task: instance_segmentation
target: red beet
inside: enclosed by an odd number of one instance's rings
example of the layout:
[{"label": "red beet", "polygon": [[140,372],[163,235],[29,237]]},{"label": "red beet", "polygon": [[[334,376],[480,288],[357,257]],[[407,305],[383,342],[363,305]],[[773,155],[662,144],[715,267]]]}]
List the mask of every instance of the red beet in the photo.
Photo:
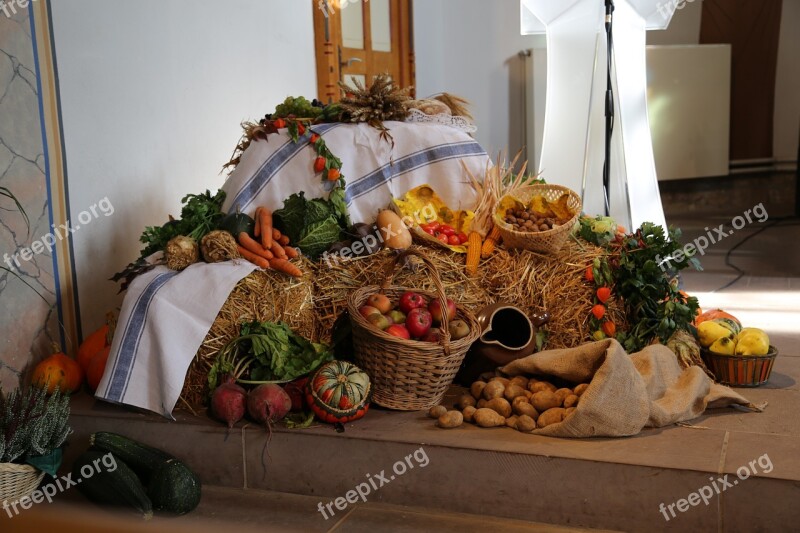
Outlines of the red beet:
[{"label": "red beet", "polygon": [[291,409],[292,405],[291,399],[284,389],[278,385],[274,384],[263,384],[250,391],[247,397],[247,410],[251,418],[257,422],[262,424],[273,423],[282,420]]},{"label": "red beet", "polygon": [[305,406],[305,387],[309,377],[302,377],[286,384],[283,387],[290,398],[292,403],[291,411],[293,412],[302,411]]},{"label": "red beet", "polygon": [[232,380],[224,383],[217,388],[212,395],[211,404],[212,414],[218,419],[227,423],[229,429],[233,427],[235,423],[243,418],[246,410],[247,399],[247,395],[246,391]]}]

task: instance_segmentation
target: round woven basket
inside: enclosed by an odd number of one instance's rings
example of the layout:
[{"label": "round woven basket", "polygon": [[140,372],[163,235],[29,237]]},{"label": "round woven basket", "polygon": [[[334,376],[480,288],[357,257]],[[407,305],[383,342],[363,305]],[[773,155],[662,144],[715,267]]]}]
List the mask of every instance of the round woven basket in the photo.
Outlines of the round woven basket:
[{"label": "round woven basket", "polygon": [[30,465],[25,465],[10,463],[0,463],[0,502],[6,501],[10,503],[15,502],[25,496],[29,496],[36,490],[44,476],[45,473]]},{"label": "round woven basket", "polygon": [[[446,309],[446,298],[443,286],[435,266],[423,253],[408,250],[395,257],[388,265],[382,286],[367,286],[353,292],[348,299],[348,307],[353,333],[354,352],[356,364],[366,371],[372,382],[374,403],[392,409],[408,411],[426,409],[438,404],[452,382],[470,346],[480,336],[481,328],[474,315],[466,308],[458,306],[457,318],[464,320],[470,326],[470,334],[466,337],[450,342],[447,316],[441,326],[443,333],[438,344],[434,343],[404,339],[391,335],[369,323],[358,311],[371,294],[380,292],[394,302],[406,291],[411,290],[431,299],[438,298],[442,305],[442,309]],[[436,292],[422,291],[411,288],[391,286],[396,268],[412,256],[419,258],[426,267],[436,288]]]},{"label": "round woven basket", "polygon": [[565,193],[569,195],[567,205],[574,215],[568,222],[550,230],[539,232],[523,232],[517,231],[496,213],[492,216],[501,233],[503,244],[508,248],[518,248],[543,253],[554,253],[559,251],[567,240],[572,229],[576,224],[582,208],[582,203],[578,194],[566,187],[552,184],[536,184],[520,188],[514,193],[513,197],[527,205],[534,196],[540,195],[545,197],[548,202],[554,202]]},{"label": "round woven basket", "polygon": [[726,385],[740,387],[755,387],[765,384],[769,379],[778,350],[775,346],[770,345],[768,354],[761,356],[732,356],[716,354],[704,348],[700,351],[708,368],[714,373],[718,382]]}]

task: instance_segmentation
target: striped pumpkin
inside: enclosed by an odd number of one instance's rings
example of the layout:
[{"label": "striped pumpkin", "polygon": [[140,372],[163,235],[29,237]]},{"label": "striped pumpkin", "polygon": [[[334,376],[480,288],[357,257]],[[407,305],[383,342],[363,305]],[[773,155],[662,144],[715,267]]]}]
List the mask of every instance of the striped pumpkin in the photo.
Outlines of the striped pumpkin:
[{"label": "striped pumpkin", "polygon": [[359,419],[367,412],[371,395],[371,387],[369,377],[360,368],[349,362],[336,360],[325,364],[317,370],[307,384],[306,397],[307,403],[318,418],[328,423],[345,423]]}]

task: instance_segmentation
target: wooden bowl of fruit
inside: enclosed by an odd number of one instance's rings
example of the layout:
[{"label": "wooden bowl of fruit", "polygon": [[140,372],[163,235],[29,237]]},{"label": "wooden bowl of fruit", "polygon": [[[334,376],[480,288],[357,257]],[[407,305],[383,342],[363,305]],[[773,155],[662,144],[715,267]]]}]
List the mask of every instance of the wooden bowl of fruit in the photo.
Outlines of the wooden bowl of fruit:
[{"label": "wooden bowl of fruit", "polygon": [[[738,319],[720,310],[713,310],[697,318],[702,322],[697,324],[698,339],[701,346],[701,354],[704,361],[719,382],[726,385],[744,387],[757,387],[768,381],[778,351],[776,347],[770,344],[770,339],[766,332],[758,328],[742,328]],[[705,316],[716,317],[706,320]]]}]

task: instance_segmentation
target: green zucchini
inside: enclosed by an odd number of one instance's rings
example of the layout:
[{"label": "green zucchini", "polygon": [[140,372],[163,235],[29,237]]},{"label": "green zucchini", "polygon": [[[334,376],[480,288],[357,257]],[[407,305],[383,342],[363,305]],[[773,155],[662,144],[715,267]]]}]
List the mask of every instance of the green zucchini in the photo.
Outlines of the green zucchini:
[{"label": "green zucchini", "polygon": [[[77,483],[78,490],[91,501],[101,505],[111,505],[131,507],[143,515],[145,521],[153,517],[153,504],[140,480],[132,470],[119,458],[114,457],[116,466],[114,470],[110,472],[103,459],[109,453],[90,450],[81,455],[73,465],[72,474],[72,480]],[[90,469],[93,475],[85,476],[81,473],[82,468],[87,474]]]},{"label": "green zucchini", "polygon": [[156,510],[179,514],[185,514],[197,507],[201,496],[201,484],[197,476],[184,464],[169,454],[118,434],[106,432],[97,432],[91,436],[90,443],[97,449],[112,453],[127,463],[148,488],[148,494]]}]

